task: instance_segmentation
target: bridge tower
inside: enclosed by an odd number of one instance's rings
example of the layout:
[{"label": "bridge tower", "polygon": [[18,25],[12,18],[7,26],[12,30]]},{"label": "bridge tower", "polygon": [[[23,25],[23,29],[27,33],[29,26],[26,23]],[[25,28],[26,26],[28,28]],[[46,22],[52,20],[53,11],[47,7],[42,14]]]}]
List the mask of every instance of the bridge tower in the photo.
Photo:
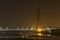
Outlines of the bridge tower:
[{"label": "bridge tower", "polygon": [[37,19],[36,28],[39,28],[40,16],[40,6],[38,6],[37,11]]}]

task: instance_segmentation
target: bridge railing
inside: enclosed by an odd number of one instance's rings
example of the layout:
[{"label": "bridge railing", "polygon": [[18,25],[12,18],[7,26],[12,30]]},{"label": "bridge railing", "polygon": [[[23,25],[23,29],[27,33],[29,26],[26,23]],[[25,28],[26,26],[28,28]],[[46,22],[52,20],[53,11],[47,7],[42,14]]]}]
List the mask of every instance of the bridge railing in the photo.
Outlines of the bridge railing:
[{"label": "bridge railing", "polygon": [[0,31],[5,30],[36,30],[36,28],[32,27],[21,27],[13,28],[5,27],[7,28],[0,27]]},{"label": "bridge railing", "polygon": [[[0,31],[5,30],[36,30],[36,27],[18,27],[14,28],[4,27],[6,28],[0,27]],[[51,29],[49,30],[54,29],[60,29],[60,28],[56,28],[52,27],[53,28],[46,27],[44,28],[40,28],[46,30]]]}]

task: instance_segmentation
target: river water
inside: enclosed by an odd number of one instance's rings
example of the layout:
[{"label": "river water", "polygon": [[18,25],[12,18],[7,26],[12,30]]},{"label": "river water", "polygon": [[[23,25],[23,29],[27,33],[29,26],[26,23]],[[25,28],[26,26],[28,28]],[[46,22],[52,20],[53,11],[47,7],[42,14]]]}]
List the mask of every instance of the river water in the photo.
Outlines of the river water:
[{"label": "river water", "polygon": [[55,36],[57,37],[50,36],[52,37],[46,37],[34,38],[35,39],[31,38],[1,38],[0,40],[60,40],[60,36]]}]

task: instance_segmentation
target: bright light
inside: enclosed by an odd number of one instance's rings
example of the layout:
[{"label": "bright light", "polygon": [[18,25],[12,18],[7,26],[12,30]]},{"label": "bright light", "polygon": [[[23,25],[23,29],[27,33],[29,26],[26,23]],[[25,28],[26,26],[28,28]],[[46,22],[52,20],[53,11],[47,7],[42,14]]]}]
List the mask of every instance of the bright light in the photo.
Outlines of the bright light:
[{"label": "bright light", "polygon": [[42,34],[40,33],[36,34],[39,36],[42,36]]},{"label": "bright light", "polygon": [[38,27],[37,32],[41,32],[43,30],[39,28]]}]

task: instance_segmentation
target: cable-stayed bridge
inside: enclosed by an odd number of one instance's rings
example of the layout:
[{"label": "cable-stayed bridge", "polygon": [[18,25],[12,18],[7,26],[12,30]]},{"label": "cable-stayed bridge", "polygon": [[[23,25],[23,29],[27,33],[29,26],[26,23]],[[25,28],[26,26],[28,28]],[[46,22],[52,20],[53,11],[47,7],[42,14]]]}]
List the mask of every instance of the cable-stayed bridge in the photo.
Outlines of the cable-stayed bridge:
[{"label": "cable-stayed bridge", "polygon": [[[4,27],[6,28],[0,27],[0,31],[29,31],[33,30],[33,31],[38,29],[35,27],[18,27],[14,28]],[[44,30],[53,29],[60,29],[60,28],[56,28],[52,27],[51,28],[47,27],[41,28],[39,26],[39,28]]]}]

